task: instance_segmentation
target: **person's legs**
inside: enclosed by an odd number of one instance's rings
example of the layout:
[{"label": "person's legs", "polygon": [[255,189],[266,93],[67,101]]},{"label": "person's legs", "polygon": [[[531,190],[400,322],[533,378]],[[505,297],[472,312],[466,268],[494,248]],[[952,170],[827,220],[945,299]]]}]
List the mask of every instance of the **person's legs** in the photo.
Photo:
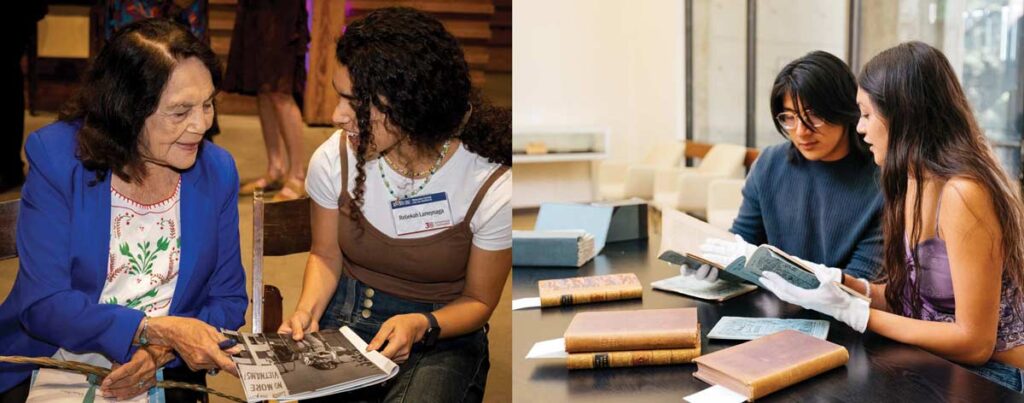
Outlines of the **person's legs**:
[{"label": "person's legs", "polygon": [[[399,374],[384,383],[340,394],[332,395],[316,401],[399,402],[407,401],[424,402],[482,402],[489,366],[488,340],[486,331],[482,329],[459,337],[439,340],[433,348],[426,348],[419,344],[415,345],[409,359],[400,365]],[[372,339],[386,319],[398,314],[436,310],[445,305],[409,301],[371,288],[344,275],[340,280],[336,291],[319,322],[320,330],[347,326],[365,341]]]},{"label": "person's legs", "polygon": [[257,96],[257,103],[262,133],[266,149],[267,161],[267,170],[263,177],[243,184],[240,193],[250,195],[258,186],[270,191],[280,189],[288,163],[282,141],[282,135],[279,122],[276,114],[272,92],[260,92]]},{"label": "person's legs", "polygon": [[425,402],[482,402],[489,366],[489,360],[487,336],[483,329],[470,334],[451,339],[441,340],[432,348],[414,351],[409,360],[401,365],[401,371],[392,382],[384,402],[420,401]]},{"label": "person's legs", "polygon": [[268,96],[272,99],[275,114],[282,139],[283,137],[285,152],[290,162],[285,177],[285,185],[274,200],[291,200],[304,195],[304,181],[306,174],[306,159],[303,135],[303,123],[301,113],[292,95],[281,93],[274,93]]}]

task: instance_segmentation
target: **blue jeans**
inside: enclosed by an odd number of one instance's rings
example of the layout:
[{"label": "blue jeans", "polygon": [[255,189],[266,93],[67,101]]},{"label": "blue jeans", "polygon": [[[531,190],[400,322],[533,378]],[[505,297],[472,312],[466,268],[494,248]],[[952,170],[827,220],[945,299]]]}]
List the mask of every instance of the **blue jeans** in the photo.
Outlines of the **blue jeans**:
[{"label": "blue jeans", "polygon": [[[400,365],[399,375],[384,384],[326,397],[321,401],[400,402],[404,401],[427,402],[481,402],[489,369],[488,341],[485,327],[472,333],[453,338],[439,339],[433,347],[427,348],[418,343],[414,345],[408,360]],[[394,315],[438,310],[445,305],[410,301],[369,287],[347,276],[343,276],[319,323],[321,329],[339,328],[347,325],[368,343],[375,335],[383,322]]]},{"label": "blue jeans", "polygon": [[963,366],[967,369],[998,384],[1020,393],[1024,393],[1024,371],[1018,368],[1002,363],[994,361],[990,361],[985,364],[980,366]]}]

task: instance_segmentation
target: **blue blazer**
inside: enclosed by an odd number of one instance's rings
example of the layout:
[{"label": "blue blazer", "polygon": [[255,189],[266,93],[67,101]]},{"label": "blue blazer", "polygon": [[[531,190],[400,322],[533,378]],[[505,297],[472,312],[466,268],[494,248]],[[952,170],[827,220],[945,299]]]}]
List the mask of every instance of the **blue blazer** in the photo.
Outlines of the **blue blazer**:
[{"label": "blue blazer", "polygon": [[[22,191],[17,228],[17,248],[20,260],[18,274],[11,293],[0,307],[0,355],[51,357],[59,347],[77,353],[94,352],[103,354],[115,362],[127,362],[135,351],[131,342],[143,316],[141,311],[116,305],[99,303],[108,267],[111,205],[111,173],[97,183],[95,172],[87,170],[76,157],[78,125],[57,121],[29,135],[25,147],[30,170]],[[233,159],[227,151],[206,141],[201,148],[194,166],[182,173],[180,204],[181,256],[178,280],[170,308],[170,315],[197,318],[215,327],[236,330],[243,325],[247,302],[244,271],[240,257],[238,210],[237,205],[238,174]],[[33,366],[0,364],[0,393],[20,383],[30,375]],[[181,365],[179,358],[169,366]]]}]

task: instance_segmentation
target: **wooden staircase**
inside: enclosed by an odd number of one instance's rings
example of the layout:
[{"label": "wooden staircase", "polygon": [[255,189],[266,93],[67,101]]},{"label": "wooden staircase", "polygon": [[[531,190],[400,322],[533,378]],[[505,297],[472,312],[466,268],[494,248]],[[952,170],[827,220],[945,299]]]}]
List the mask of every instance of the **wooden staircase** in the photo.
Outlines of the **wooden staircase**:
[{"label": "wooden staircase", "polygon": [[[378,8],[398,6],[412,7],[429,13],[439,18],[449,31],[460,41],[471,70],[471,78],[476,86],[482,86],[486,80],[486,73],[511,74],[512,26],[512,0],[295,0],[310,3],[313,20],[310,48],[310,63],[304,107],[304,118],[308,124],[330,124],[330,114],[337,102],[337,97],[330,88],[330,78],[334,68],[334,44],[345,22],[361,17]],[[211,47],[222,61],[222,68],[226,68],[234,26],[238,0],[209,0],[209,28]],[[84,63],[80,63],[65,81],[40,80],[40,110],[55,110],[77,87],[77,76],[84,68]],[[218,113],[257,115],[256,97],[222,92],[217,97]],[[47,78],[54,75],[47,73],[50,64],[44,64],[42,69]]]}]

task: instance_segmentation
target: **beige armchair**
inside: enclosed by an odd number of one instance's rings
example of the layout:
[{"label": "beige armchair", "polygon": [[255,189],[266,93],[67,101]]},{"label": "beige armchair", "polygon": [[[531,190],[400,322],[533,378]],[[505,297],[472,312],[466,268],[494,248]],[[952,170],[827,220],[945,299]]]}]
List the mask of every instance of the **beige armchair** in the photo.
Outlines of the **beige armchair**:
[{"label": "beige armchair", "polygon": [[707,221],[714,226],[727,230],[731,228],[733,222],[737,216],[743,200],[742,191],[745,181],[744,179],[717,179],[711,181],[708,187],[707,214]]},{"label": "beige armchair", "polygon": [[664,169],[671,169],[679,166],[683,156],[684,146],[682,141],[672,141],[657,145],[639,164],[629,164],[624,162],[604,161],[600,164],[598,174],[599,184],[598,188],[599,198],[603,200],[621,200],[635,197],[647,200],[653,199],[655,184],[655,177],[658,171]]},{"label": "beige armchair", "polygon": [[723,143],[714,145],[701,161],[699,166],[693,168],[689,167],[659,170],[655,175],[654,186],[654,207],[661,209],[671,209],[705,215],[708,203],[708,190],[712,181],[720,179],[743,179],[745,172],[744,161],[747,155],[747,149],[741,146]]}]

